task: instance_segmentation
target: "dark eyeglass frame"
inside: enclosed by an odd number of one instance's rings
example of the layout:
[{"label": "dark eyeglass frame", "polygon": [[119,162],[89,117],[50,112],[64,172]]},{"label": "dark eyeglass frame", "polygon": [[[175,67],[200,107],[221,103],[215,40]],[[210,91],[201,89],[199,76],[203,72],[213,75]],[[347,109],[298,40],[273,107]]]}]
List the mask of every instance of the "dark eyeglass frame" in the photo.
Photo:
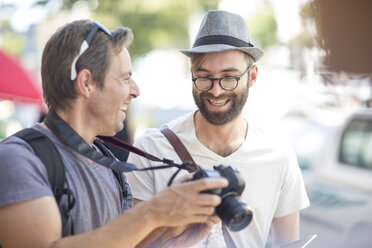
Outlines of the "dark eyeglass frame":
[{"label": "dark eyeglass frame", "polygon": [[[250,70],[251,66],[250,66],[239,76],[228,76],[219,78],[201,77],[194,77],[192,74],[192,80],[196,88],[201,91],[208,91],[213,88],[214,84],[214,81],[218,81],[219,84],[221,88],[227,91],[231,91],[237,88],[240,79]],[[196,81],[201,78],[210,80],[211,83],[209,88],[204,89],[200,89],[197,85]],[[235,87],[231,88],[227,88],[223,87],[222,83],[221,83],[223,79],[235,79],[236,81],[236,83]]]},{"label": "dark eyeglass frame", "polygon": [[111,37],[113,35],[112,34],[105,26],[100,23],[96,21],[97,22],[94,22],[93,26],[84,40],[81,45],[79,53],[73,60],[71,67],[71,74],[70,78],[72,81],[76,79],[77,75],[76,67],[76,63],[80,56],[88,49],[91,42],[94,37],[99,30],[103,31],[106,34]]}]

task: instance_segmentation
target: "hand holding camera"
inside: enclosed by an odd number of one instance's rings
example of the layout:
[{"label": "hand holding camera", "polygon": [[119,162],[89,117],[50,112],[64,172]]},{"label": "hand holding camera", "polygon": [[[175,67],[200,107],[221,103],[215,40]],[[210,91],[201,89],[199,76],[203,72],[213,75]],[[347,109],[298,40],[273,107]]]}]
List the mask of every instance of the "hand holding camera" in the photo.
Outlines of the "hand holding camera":
[{"label": "hand holding camera", "polygon": [[218,166],[214,166],[214,170],[203,170],[201,169],[196,172],[193,177],[193,180],[197,180],[203,178],[218,178],[222,177],[227,179],[229,183],[228,187],[224,188],[220,188],[203,191],[204,193],[215,194],[220,196],[222,201],[215,209],[217,215],[230,230],[235,232],[240,231],[250,224],[253,214],[249,206],[242,201],[241,197],[240,197],[245,187],[245,183],[239,172],[231,166],[226,166],[220,165]]}]

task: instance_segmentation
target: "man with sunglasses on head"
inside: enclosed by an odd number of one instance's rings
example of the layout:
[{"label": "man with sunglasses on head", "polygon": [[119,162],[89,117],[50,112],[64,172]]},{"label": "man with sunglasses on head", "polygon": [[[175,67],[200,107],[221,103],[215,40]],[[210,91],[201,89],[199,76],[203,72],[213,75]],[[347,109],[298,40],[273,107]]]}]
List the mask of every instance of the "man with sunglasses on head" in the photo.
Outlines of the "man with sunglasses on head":
[{"label": "man with sunglasses on head", "polygon": [[[251,44],[247,23],[241,16],[224,11],[208,11],[204,16],[192,49],[180,51],[190,57],[193,88],[192,93],[198,109],[164,125],[175,133],[187,149],[195,163],[205,169],[210,169],[221,164],[234,166],[245,180],[245,189],[242,194],[243,201],[251,208],[253,219],[247,227],[238,232],[228,231],[230,239],[223,227],[215,226],[209,236],[195,247],[266,247],[271,229],[271,244],[278,245],[299,239],[299,210],[308,206],[309,202],[304,185],[302,176],[293,150],[285,144],[276,141],[243,117],[242,110],[247,100],[249,89],[256,83],[259,67],[255,64],[263,55],[263,51]],[[149,199],[160,190],[165,188],[172,171],[150,171],[146,173],[133,173],[128,176],[128,180],[133,187],[132,193],[136,203]],[[161,131],[157,129],[150,129],[134,142],[135,146],[152,152],[157,156],[165,156],[181,164],[181,159]],[[142,167],[156,166],[157,163],[130,155],[128,161]]]},{"label": "man with sunglasses on head", "polygon": [[[132,195],[124,173],[133,169],[133,165],[105,157],[95,144],[96,136],[112,136],[123,128],[125,113],[131,100],[139,96],[139,88],[132,78],[132,66],[127,47],[132,40],[131,29],[119,27],[113,33],[97,22],[82,20],[70,23],[57,30],[48,41],[43,51],[41,72],[44,95],[49,110],[44,121],[31,127],[50,139],[62,157],[66,180],[61,199],[56,201],[47,169],[29,144],[17,136],[11,136],[0,143],[0,248],[24,247],[52,248],[59,247],[111,247],[134,247],[139,244],[154,230],[160,227],[168,227],[163,233],[149,243],[147,247],[186,247],[195,243],[207,234],[211,227],[219,221],[213,214],[215,208],[221,201],[220,196],[209,194],[199,194],[200,191],[228,186],[227,180],[219,178],[190,181],[190,176],[166,189],[156,194],[149,200],[132,207]],[[70,205],[74,206],[69,210],[65,207]],[[114,174],[112,170],[120,171]]]}]

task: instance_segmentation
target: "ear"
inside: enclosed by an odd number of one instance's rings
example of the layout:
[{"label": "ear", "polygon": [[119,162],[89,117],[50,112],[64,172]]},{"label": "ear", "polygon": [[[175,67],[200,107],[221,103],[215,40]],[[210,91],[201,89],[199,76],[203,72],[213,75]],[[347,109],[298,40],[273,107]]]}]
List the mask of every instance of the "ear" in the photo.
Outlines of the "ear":
[{"label": "ear", "polygon": [[250,74],[249,88],[253,86],[255,83],[257,78],[258,72],[258,67],[255,65],[253,65],[249,72]]},{"label": "ear", "polygon": [[84,69],[79,72],[75,81],[76,86],[76,90],[78,94],[84,96],[88,98],[94,91],[96,89],[96,85],[93,80],[93,78],[91,73],[88,69]]}]

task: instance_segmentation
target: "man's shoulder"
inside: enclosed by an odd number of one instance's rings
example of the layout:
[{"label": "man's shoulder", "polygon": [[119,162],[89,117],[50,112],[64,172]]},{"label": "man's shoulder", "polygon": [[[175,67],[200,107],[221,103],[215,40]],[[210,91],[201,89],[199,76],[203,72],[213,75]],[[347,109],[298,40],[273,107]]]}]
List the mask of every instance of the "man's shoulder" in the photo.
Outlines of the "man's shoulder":
[{"label": "man's shoulder", "polygon": [[255,144],[255,147],[265,147],[266,149],[270,149],[284,154],[293,153],[293,148],[291,145],[289,138],[284,135],[278,128],[271,124],[264,125],[264,124],[252,122],[249,122],[249,127],[248,132],[247,139],[251,144]]},{"label": "man's shoulder", "polygon": [[[31,149],[31,146],[24,140],[23,139],[12,134],[0,142],[0,150],[4,153],[5,151],[5,153],[10,150],[27,149]],[[33,128],[36,126],[34,125],[32,128]]]},{"label": "man's shoulder", "polygon": [[161,126],[161,128],[164,127],[166,127],[170,129],[177,134],[180,133],[186,132],[191,129],[193,129],[194,125],[193,119],[195,111],[192,111],[177,118]]},{"label": "man's shoulder", "polygon": [[5,160],[8,161],[16,161],[22,158],[24,154],[28,154],[33,151],[32,150],[31,146],[25,141],[20,138],[14,136],[10,136],[2,141],[1,143],[0,141],[0,158],[3,162],[5,158]]},{"label": "man's shoulder", "polygon": [[[23,159],[27,157],[37,157],[33,148],[27,141],[22,138],[15,135],[11,135],[0,142],[0,158],[10,157],[14,160]],[[53,133],[48,130],[44,128],[38,123],[32,126],[31,129],[35,130],[41,133],[50,139],[57,149],[63,146],[63,145],[59,140]],[[49,147],[45,147],[45,152],[47,152]],[[17,156],[14,155],[17,154]]]},{"label": "man's shoulder", "polygon": [[136,139],[136,143],[141,142],[147,140],[152,140],[163,139],[164,135],[160,132],[162,128],[167,128],[171,129],[174,133],[178,134],[182,133],[186,131],[190,125],[193,125],[193,112],[182,115],[171,121],[160,126],[160,128],[151,128],[147,129],[144,133],[137,138]]}]

